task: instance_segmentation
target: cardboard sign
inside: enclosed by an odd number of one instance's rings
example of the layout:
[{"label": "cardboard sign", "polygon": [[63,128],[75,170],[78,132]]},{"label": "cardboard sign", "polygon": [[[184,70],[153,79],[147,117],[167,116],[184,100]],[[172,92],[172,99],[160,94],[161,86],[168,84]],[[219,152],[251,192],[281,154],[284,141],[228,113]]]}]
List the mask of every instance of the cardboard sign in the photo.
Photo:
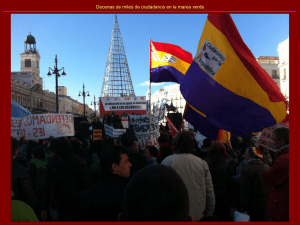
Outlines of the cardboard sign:
[{"label": "cardboard sign", "polygon": [[271,127],[264,129],[261,134],[256,143],[261,146],[266,148],[267,149],[275,152],[277,149],[275,148],[273,140],[272,141],[273,131],[274,129],[280,127],[287,127],[287,125],[280,123]]},{"label": "cardboard sign", "polygon": [[24,136],[26,140],[30,140],[43,139],[49,138],[50,136],[57,137],[70,136],[74,136],[75,134],[73,115],[71,114],[34,114],[36,115],[31,115],[24,117],[21,123],[20,130],[20,137]]},{"label": "cardboard sign", "polygon": [[100,140],[102,140],[102,130],[93,130],[93,141]]},{"label": "cardboard sign", "polygon": [[[151,122],[149,127],[149,115],[129,115],[130,119],[130,123],[132,126],[135,133],[135,135],[138,140],[141,149],[144,149],[147,145],[151,145],[157,147],[159,146],[158,139],[160,133],[159,132],[159,123],[158,125],[159,119],[159,112],[155,113],[157,114],[152,114],[151,117]],[[151,125],[150,138],[149,137],[149,131]]]}]

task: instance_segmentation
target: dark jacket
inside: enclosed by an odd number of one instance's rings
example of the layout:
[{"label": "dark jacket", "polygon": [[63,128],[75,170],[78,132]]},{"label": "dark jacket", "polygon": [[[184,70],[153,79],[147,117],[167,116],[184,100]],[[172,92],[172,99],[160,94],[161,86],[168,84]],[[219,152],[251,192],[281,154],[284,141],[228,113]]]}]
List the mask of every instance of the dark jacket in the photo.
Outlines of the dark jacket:
[{"label": "dark jacket", "polygon": [[240,211],[243,212],[247,211],[250,217],[250,221],[254,221],[251,217],[258,218],[262,218],[259,220],[264,221],[266,217],[265,206],[269,190],[269,188],[263,181],[263,176],[264,172],[268,170],[269,166],[265,164],[260,160],[253,160],[246,164],[242,170],[240,180],[240,193],[239,197],[240,201]]},{"label": "dark jacket", "polygon": [[56,207],[59,203],[59,214],[60,220],[64,220],[64,217],[73,213],[78,200],[83,191],[84,191],[91,186],[90,176],[87,167],[86,162],[83,158],[75,154],[73,154],[69,159],[65,159],[53,158],[47,163],[48,172],[46,184],[42,202],[42,210],[48,210],[49,206]]},{"label": "dark jacket", "polygon": [[14,193],[14,198],[13,196],[12,200],[18,200],[22,201],[26,203],[35,210],[39,210],[39,205],[32,185],[32,181],[30,176],[28,170],[20,165],[16,160],[12,158],[11,161],[11,189]]},{"label": "dark jacket", "polygon": [[204,159],[207,163],[208,164],[212,179],[215,196],[220,196],[224,197],[228,194],[229,188],[230,180],[234,173],[234,169],[232,165],[232,160],[228,155],[228,157],[221,161],[217,163],[212,163],[211,158],[207,157]]},{"label": "dark jacket", "polygon": [[31,177],[33,185],[37,198],[41,200],[45,185],[47,177],[48,168],[46,166],[47,162],[46,160],[32,159],[31,160],[28,167],[29,173]]},{"label": "dark jacket", "polygon": [[129,161],[132,165],[130,169],[130,178],[138,171],[142,168],[148,165],[148,161],[147,160],[144,156],[140,155],[139,151],[135,150],[134,147],[129,147],[131,148],[127,148],[128,153]]},{"label": "dark jacket", "polygon": [[289,147],[284,149],[276,155],[274,162],[272,166],[269,170],[264,173],[263,178],[264,182],[270,187],[268,198],[266,204],[266,210],[269,215],[278,220],[285,221],[289,221]]},{"label": "dark jacket", "polygon": [[126,185],[126,180],[118,175],[114,174],[107,174],[102,174],[100,182],[94,185],[84,192],[81,195],[76,208],[76,221],[118,221],[118,214],[122,211],[123,195]]}]

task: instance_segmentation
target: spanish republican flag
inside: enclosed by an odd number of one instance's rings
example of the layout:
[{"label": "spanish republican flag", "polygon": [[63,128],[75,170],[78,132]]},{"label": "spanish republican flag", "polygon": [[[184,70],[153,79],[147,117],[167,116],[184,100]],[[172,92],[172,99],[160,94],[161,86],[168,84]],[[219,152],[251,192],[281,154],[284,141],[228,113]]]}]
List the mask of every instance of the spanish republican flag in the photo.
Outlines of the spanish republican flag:
[{"label": "spanish republican flag", "polygon": [[176,45],[166,43],[156,42],[150,41],[150,52],[151,50],[150,58],[151,66],[150,81],[155,83],[160,82],[173,82],[180,83],[183,75],[185,74],[193,60],[192,54],[189,52],[184,50],[180,47]]},{"label": "spanish republican flag", "polygon": [[210,123],[220,129],[225,130],[237,136],[253,136],[253,132],[259,132],[284,120],[286,116],[286,101],[279,88],[273,80],[257,62],[255,58],[249,49],[243,41],[233,21],[229,14],[209,14],[206,21],[198,46],[196,55],[180,84],[180,89],[183,96],[190,105]]}]

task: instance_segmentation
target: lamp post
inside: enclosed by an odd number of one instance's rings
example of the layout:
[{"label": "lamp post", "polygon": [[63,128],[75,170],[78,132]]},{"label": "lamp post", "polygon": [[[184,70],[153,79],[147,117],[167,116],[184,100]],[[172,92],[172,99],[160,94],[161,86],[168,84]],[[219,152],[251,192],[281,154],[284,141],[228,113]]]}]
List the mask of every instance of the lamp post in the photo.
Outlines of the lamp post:
[{"label": "lamp post", "polygon": [[[64,71],[64,67],[63,67],[60,69],[57,68],[57,54],[55,57],[55,62],[54,69],[53,69],[49,67],[49,71],[47,75],[50,76],[51,76],[50,70],[53,71],[52,74],[55,74],[56,78],[56,113],[59,113],[58,104],[58,77],[60,77],[62,75],[66,75],[66,73]],[[60,71],[63,70],[62,74],[60,76],[59,71]]]},{"label": "lamp post", "polygon": [[88,90],[86,93],[85,91],[85,87],[83,83],[83,92],[79,91],[79,95],[77,96],[81,96],[82,93],[83,98],[84,112],[84,118],[85,116],[85,99],[86,95],[88,98],[90,96]]},{"label": "lamp post", "polygon": [[99,102],[96,102],[95,98],[95,94],[94,96],[94,103],[92,100],[91,105],[95,104],[94,105],[95,117],[96,119],[96,105],[99,105]]}]

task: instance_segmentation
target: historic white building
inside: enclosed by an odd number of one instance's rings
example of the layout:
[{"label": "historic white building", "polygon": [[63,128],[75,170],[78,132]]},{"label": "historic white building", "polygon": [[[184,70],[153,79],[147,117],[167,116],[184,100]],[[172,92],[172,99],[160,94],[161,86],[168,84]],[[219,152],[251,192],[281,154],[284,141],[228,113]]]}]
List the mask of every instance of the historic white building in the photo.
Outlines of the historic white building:
[{"label": "historic white building", "polygon": [[267,56],[259,56],[261,57],[257,57],[256,60],[261,67],[270,75],[279,87],[279,88],[281,87],[280,84],[279,70],[278,66],[279,62],[279,57]]},{"label": "historic white building", "polygon": [[280,43],[279,43],[277,51],[278,51],[279,55],[279,66],[278,64],[279,69],[280,79],[280,83],[281,91],[288,101],[289,101],[289,38],[286,39],[286,40]]},{"label": "historic white building", "polygon": [[24,45],[24,52],[20,54],[21,58],[21,72],[11,72],[11,99],[15,101],[30,111],[34,114],[43,113],[54,113],[56,110],[55,106],[56,104],[55,93],[43,90],[42,86],[43,84],[43,80],[40,76],[40,56],[38,51],[36,48],[36,43],[35,39],[32,35],[28,35],[25,39]]},{"label": "historic white building", "polygon": [[[21,71],[15,72],[11,72],[11,99],[15,101],[27,109],[34,114],[51,113],[56,113],[56,94],[47,90],[43,90],[43,79],[40,75],[40,56],[38,51],[36,48],[36,41],[34,37],[30,33],[25,39],[24,46],[24,52],[20,54],[21,58]],[[67,96],[67,88],[59,85],[58,90],[59,113],[64,114],[72,114],[76,117],[83,117],[83,104],[73,99],[69,96]],[[94,111],[86,104],[86,115],[91,121],[90,117],[94,115]]]}]

